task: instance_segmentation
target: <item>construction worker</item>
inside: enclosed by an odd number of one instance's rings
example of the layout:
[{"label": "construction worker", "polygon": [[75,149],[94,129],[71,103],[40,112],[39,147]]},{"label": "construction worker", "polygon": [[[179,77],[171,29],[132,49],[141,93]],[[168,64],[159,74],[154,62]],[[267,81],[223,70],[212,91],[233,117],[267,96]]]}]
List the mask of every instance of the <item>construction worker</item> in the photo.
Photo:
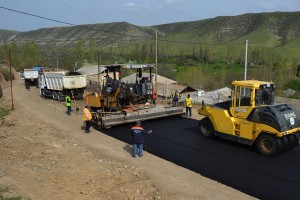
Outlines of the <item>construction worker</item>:
[{"label": "construction worker", "polygon": [[65,100],[66,100],[67,112],[65,112],[69,115],[71,115],[71,109],[72,111],[71,106],[71,99],[69,94],[67,94]]},{"label": "construction worker", "polygon": [[180,95],[176,89],[175,94],[172,95],[172,98],[173,106],[177,106],[180,100]]},{"label": "construction worker", "polygon": [[150,130],[146,132],[141,126],[141,121],[137,121],[135,127],[134,125],[131,129],[131,137],[133,146],[133,150],[132,155],[135,159],[136,157],[137,151],[137,147],[139,150],[139,157],[142,157],[143,155],[143,149],[144,139],[144,135],[153,133],[152,132],[152,130]]},{"label": "construction worker", "polygon": [[193,100],[191,96],[189,95],[191,94],[188,94],[185,100],[186,106],[186,116],[188,116],[188,112],[190,117],[192,116],[192,102]]},{"label": "construction worker", "polygon": [[92,116],[89,110],[89,105],[86,104],[84,109],[83,110],[82,119],[85,123],[85,133],[89,133],[91,131],[89,130],[92,124],[91,119],[92,121]]},{"label": "construction worker", "polygon": [[152,96],[153,104],[156,105],[157,93],[156,89],[153,89],[152,92]]}]

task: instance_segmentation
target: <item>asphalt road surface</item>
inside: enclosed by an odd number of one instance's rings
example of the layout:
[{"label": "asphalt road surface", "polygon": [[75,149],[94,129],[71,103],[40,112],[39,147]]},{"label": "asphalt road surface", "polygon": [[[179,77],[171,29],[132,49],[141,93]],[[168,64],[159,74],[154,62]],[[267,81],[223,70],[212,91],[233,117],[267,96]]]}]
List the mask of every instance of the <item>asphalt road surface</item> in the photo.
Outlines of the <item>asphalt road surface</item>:
[{"label": "asphalt road surface", "polygon": [[[204,176],[230,186],[250,195],[262,199],[300,199],[300,146],[288,151],[282,153],[274,157],[266,157],[259,154],[254,148],[217,138],[211,139],[201,136],[197,128],[198,121],[193,119],[178,117],[144,122],[142,125],[146,130],[152,129],[153,133],[145,137],[145,142],[144,149],[150,153],[181,166],[196,172]],[[116,126],[108,130],[101,130],[106,134],[130,144],[130,130],[133,124],[128,125]],[[139,160],[144,158],[135,158]]]}]

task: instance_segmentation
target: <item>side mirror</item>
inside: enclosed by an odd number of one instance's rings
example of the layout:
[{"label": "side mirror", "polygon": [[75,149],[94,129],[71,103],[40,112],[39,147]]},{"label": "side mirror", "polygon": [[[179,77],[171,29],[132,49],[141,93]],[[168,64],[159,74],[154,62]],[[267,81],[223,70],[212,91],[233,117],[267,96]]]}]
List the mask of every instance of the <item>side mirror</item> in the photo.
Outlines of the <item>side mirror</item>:
[{"label": "side mirror", "polygon": [[202,109],[203,109],[205,105],[204,100],[202,100]]}]

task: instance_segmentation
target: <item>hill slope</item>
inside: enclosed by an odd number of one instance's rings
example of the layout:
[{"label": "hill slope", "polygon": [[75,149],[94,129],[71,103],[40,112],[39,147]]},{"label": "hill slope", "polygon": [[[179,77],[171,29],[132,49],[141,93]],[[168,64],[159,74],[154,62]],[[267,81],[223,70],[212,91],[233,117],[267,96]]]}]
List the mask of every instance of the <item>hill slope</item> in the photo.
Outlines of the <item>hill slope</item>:
[{"label": "hill slope", "polygon": [[[273,46],[284,45],[288,44],[292,46],[291,41],[295,40],[300,38],[300,12],[276,12],[272,13],[245,14],[237,16],[223,16],[204,20],[166,24],[149,27],[142,27],[123,22],[83,25],[68,27],[47,28],[31,31],[19,33],[7,39],[6,42],[16,41],[17,44],[21,44],[27,41],[34,41],[43,48],[54,47],[70,47],[77,43],[80,37],[87,46],[90,39],[94,40],[96,45],[101,47],[110,46],[122,46],[155,38],[155,29],[157,28],[160,39],[174,39],[177,41],[182,41],[199,42],[217,44],[221,44],[230,42],[246,36],[251,35],[251,42],[262,45]],[[268,40],[264,40],[260,37],[265,35],[269,35]]]},{"label": "hill slope", "polygon": [[0,29],[0,44],[5,43],[8,39],[9,37],[13,35],[19,33],[16,31],[6,30]]},{"label": "hill slope", "polygon": [[273,13],[269,13],[247,14],[236,16],[222,17],[218,17],[199,21],[178,23],[160,25],[156,27],[167,36],[176,34],[180,34],[189,32],[193,38],[202,38],[206,36],[211,36],[204,42],[208,42],[218,44],[234,40],[257,30],[265,30],[269,32],[276,37],[284,44],[289,41],[296,39],[300,37],[300,12],[277,12]]}]

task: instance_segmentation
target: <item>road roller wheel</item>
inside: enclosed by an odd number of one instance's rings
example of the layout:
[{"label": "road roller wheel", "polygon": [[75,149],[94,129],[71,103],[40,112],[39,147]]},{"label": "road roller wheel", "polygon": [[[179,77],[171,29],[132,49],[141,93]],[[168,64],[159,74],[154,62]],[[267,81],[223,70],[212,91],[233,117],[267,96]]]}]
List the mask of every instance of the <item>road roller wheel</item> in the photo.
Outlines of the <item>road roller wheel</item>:
[{"label": "road roller wheel", "polygon": [[293,148],[297,146],[298,144],[299,146],[299,136],[295,134],[289,134],[291,135],[287,135],[289,136],[289,140],[291,141],[291,148]]},{"label": "road roller wheel", "polygon": [[277,147],[276,154],[277,154],[283,151],[284,147],[283,140],[282,142],[281,138],[276,138]]},{"label": "road roller wheel", "polygon": [[214,128],[210,120],[208,119],[210,118],[205,117],[207,118],[202,119],[199,123],[199,129],[201,134],[207,137],[211,137],[214,136]]},{"label": "road roller wheel", "polygon": [[256,146],[258,150],[262,155],[269,156],[273,156],[278,150],[278,146],[279,146],[277,141],[275,137],[271,135],[267,134],[262,134],[258,139],[256,143]]},{"label": "road roller wheel", "polygon": [[284,151],[290,149],[290,139],[289,141],[288,137],[284,136],[280,138],[282,139],[281,140],[283,145],[283,149]]}]

